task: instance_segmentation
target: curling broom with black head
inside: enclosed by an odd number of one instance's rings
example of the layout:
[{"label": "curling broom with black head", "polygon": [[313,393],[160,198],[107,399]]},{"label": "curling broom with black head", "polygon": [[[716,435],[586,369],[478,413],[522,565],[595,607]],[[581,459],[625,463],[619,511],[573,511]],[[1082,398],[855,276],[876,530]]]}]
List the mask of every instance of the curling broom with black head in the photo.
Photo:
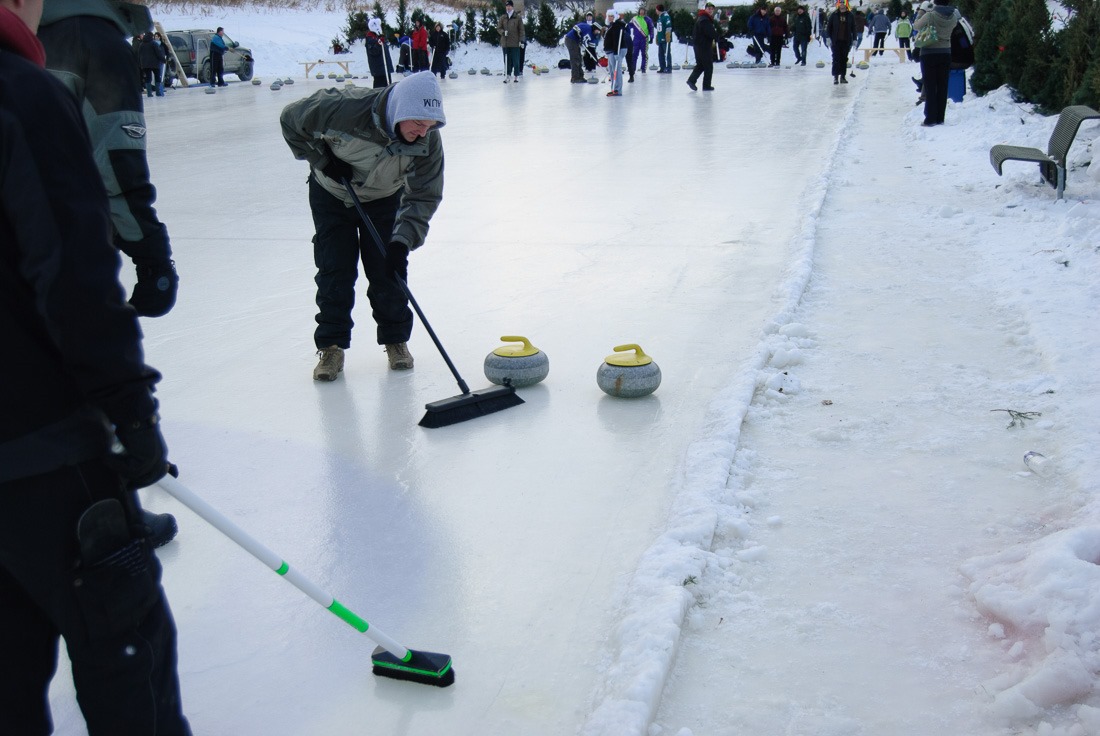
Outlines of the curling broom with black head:
[{"label": "curling broom with black head", "polygon": [[[394,277],[456,380],[462,394],[426,404],[426,413],[419,423],[421,427],[434,428],[446,426],[492,413],[524,403],[511,385],[495,386],[471,392],[449,357],[404,280],[399,274],[394,273]],[[383,258],[387,256],[386,246],[364,209],[347,179],[342,178],[341,181]]]},{"label": "curling broom with black head", "polygon": [[373,626],[293,569],[279,556],[252,537],[169,474],[157,482],[160,487],[315,601],[379,645],[372,653],[373,674],[380,676],[443,687],[454,684],[454,672],[450,655],[407,649]]}]

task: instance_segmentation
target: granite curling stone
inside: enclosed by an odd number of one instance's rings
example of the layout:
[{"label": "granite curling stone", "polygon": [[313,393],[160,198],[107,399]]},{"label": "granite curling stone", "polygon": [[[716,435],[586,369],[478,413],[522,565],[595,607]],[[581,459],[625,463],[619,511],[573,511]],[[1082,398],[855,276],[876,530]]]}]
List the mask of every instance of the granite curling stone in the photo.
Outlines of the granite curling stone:
[{"label": "granite curling stone", "polygon": [[494,350],[487,355],[484,362],[484,373],[490,382],[497,385],[510,385],[514,388],[521,388],[537,384],[547,377],[549,370],[549,360],[546,354],[532,345],[525,336],[501,336],[502,341],[514,343],[518,341],[522,345],[505,345]]},{"label": "granite curling stone", "polygon": [[597,372],[597,382],[601,390],[611,396],[623,398],[634,398],[649,395],[657,389],[661,382],[661,372],[657,364],[636,344],[626,344],[614,347],[615,354],[607,357]]}]

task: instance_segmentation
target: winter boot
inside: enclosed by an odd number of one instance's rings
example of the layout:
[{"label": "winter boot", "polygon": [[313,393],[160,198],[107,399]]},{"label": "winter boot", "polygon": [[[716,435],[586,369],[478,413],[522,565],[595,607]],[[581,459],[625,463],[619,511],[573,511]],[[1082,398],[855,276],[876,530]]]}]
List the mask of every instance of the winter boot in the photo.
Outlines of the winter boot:
[{"label": "winter boot", "polygon": [[333,345],[317,351],[319,357],[319,361],[313,372],[313,376],[314,380],[326,381],[334,381],[343,369],[344,363],[344,350],[336,345]]},{"label": "winter boot", "polygon": [[153,87],[152,83],[148,82],[145,85],[145,89],[148,97],[153,97],[154,95]]},{"label": "winter boot", "polygon": [[385,345],[385,349],[389,364],[390,370],[408,370],[413,368],[414,364],[413,358],[407,347],[407,343],[401,342],[402,343],[389,344]]},{"label": "winter boot", "polygon": [[847,78],[846,75],[841,75],[840,78],[840,83],[843,84],[848,84]]},{"label": "winter boot", "polygon": [[834,79],[833,84],[835,85],[839,84],[839,78],[838,76],[834,76]]}]

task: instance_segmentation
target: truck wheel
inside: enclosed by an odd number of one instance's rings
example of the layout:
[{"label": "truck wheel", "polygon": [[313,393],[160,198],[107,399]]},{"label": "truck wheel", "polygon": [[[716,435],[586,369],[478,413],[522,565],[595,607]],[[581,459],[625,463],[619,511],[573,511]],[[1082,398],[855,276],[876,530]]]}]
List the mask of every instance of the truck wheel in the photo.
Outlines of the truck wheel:
[{"label": "truck wheel", "polygon": [[203,63],[198,72],[198,78],[201,83],[206,84],[210,83],[212,74],[211,71],[211,65],[209,59]]},{"label": "truck wheel", "polygon": [[237,70],[237,75],[241,82],[247,82],[251,80],[253,76],[253,61],[244,61]]}]

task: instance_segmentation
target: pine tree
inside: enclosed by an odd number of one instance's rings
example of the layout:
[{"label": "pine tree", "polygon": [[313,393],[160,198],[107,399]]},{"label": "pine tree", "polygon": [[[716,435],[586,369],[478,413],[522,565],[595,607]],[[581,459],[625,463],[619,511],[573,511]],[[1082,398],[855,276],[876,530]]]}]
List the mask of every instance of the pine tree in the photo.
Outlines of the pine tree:
[{"label": "pine tree", "polygon": [[999,63],[1000,69],[1006,83],[1013,87],[1019,98],[1028,101],[1035,101],[1044,86],[1054,52],[1050,27],[1050,18],[1045,0],[1012,0],[1010,7],[1011,21],[1004,26],[1001,36],[1002,51]]},{"label": "pine tree", "polygon": [[[1095,42],[1100,34],[1100,8],[1095,0],[1081,5],[1068,24],[1061,39],[1061,53],[1064,63],[1060,76],[1062,92],[1056,103],[1059,109],[1069,104],[1091,104],[1078,101],[1079,93],[1086,84],[1086,79],[1090,68],[1094,68],[1100,53]],[[1095,106],[1095,94],[1091,105]]]},{"label": "pine tree", "polygon": [[971,87],[977,95],[982,95],[1003,85],[1005,81],[1000,62],[1001,52],[1001,37],[1004,28],[1010,17],[1011,0],[985,0],[978,8],[978,12],[973,19],[975,28],[980,29],[975,46],[975,63],[970,78]]},{"label": "pine tree", "polygon": [[398,0],[396,19],[396,31],[401,35],[406,35],[410,33],[411,29],[408,13],[407,3],[406,0]]},{"label": "pine tree", "polygon": [[347,20],[347,26],[343,29],[343,33],[349,44],[359,40],[365,39],[368,28],[367,25],[368,20],[366,14],[361,10],[356,12],[349,12]]},{"label": "pine tree", "polygon": [[463,43],[474,43],[477,39],[477,30],[478,28],[476,14],[476,9],[472,6],[466,8],[465,14],[466,20],[464,26]]},{"label": "pine tree", "polygon": [[497,25],[498,15],[496,11],[488,8],[483,7],[478,32],[478,40],[494,46],[498,46],[500,41],[500,37]]},{"label": "pine tree", "polygon": [[546,48],[552,48],[557,45],[560,37],[559,30],[556,17],[553,10],[548,3],[543,0],[540,4],[538,10],[538,18],[533,36],[537,43]]}]

